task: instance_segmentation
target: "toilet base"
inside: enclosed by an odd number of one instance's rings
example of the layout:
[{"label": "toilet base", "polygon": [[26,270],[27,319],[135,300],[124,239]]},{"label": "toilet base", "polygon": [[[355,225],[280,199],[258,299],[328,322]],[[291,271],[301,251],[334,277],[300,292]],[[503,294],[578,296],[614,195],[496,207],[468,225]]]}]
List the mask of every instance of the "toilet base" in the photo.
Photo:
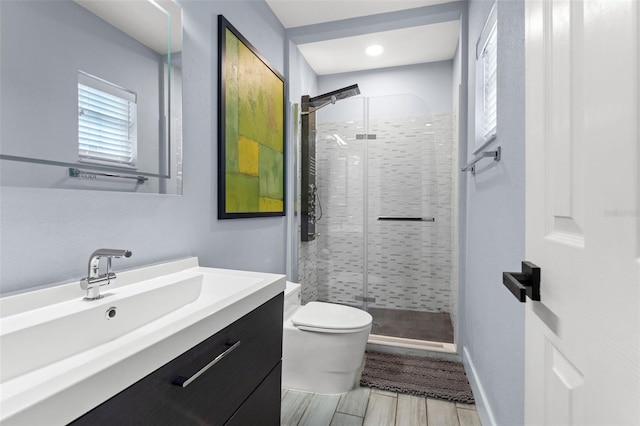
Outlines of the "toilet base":
[{"label": "toilet base", "polygon": [[331,333],[319,333],[299,330],[291,324],[291,320],[287,320],[284,325],[283,342],[283,364],[282,384],[284,388],[308,392],[324,394],[337,394],[347,392],[358,386],[364,363],[364,353],[371,326],[354,333],[337,334]]},{"label": "toilet base", "polygon": [[285,372],[283,361],[282,387],[286,389],[321,394],[341,394],[349,391],[359,386],[359,384],[364,365],[354,371],[337,373],[325,372],[313,372],[313,373],[297,371],[290,369]]}]

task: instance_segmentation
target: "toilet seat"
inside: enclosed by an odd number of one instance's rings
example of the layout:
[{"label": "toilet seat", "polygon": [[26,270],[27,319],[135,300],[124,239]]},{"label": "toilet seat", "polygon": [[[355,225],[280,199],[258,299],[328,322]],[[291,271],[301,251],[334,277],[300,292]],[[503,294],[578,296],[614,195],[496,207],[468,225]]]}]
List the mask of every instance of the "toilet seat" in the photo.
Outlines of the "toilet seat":
[{"label": "toilet seat", "polygon": [[371,326],[372,320],[372,316],[368,313],[364,311],[353,307],[323,302],[311,302],[299,308],[291,318],[292,324],[297,328],[301,330],[308,331],[330,333],[351,333],[361,331]]}]

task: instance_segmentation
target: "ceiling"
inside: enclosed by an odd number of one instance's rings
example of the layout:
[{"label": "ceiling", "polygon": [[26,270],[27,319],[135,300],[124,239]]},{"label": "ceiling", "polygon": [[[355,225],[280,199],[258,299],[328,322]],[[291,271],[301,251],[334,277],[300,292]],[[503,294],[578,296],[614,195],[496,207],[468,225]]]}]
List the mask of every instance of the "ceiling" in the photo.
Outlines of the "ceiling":
[{"label": "ceiling", "polygon": [[[298,47],[309,64],[318,75],[322,75],[439,61],[453,59],[458,44],[459,30],[459,21],[449,21],[420,25],[411,25],[401,28],[309,42],[298,43]],[[335,24],[340,25],[340,20],[345,25],[353,25],[360,18],[453,2],[453,0],[272,0],[266,1],[286,29],[295,28],[300,32],[300,27],[308,27],[308,31],[314,31],[319,27]],[[369,58],[363,50],[371,44],[378,44],[384,47],[383,55]]]}]

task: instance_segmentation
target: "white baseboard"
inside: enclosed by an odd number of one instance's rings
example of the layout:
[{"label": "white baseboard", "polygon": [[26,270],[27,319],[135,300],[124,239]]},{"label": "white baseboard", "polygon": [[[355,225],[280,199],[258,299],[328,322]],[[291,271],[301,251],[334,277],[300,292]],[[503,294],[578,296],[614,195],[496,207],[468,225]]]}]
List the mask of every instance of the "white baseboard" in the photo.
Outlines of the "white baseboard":
[{"label": "white baseboard", "polygon": [[489,404],[487,396],[482,385],[472,360],[469,354],[467,347],[465,345],[462,352],[463,363],[468,374],[469,381],[472,389],[478,414],[483,425],[487,425],[496,426],[496,422],[490,405]]}]

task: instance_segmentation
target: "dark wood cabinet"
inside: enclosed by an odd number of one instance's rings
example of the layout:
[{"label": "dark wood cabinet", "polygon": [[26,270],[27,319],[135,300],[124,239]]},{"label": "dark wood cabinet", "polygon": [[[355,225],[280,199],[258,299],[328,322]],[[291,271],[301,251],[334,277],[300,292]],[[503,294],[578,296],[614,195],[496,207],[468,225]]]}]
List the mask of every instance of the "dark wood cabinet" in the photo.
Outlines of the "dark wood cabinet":
[{"label": "dark wood cabinet", "polygon": [[280,389],[275,389],[276,387],[280,388],[281,384],[281,363],[279,363],[245,402],[234,414],[225,425],[228,426],[274,425],[280,425],[280,418],[281,396]]},{"label": "dark wood cabinet", "polygon": [[283,295],[282,293],[142,379],[74,421],[71,425],[225,425],[246,425],[250,424],[279,425],[280,411]]}]

